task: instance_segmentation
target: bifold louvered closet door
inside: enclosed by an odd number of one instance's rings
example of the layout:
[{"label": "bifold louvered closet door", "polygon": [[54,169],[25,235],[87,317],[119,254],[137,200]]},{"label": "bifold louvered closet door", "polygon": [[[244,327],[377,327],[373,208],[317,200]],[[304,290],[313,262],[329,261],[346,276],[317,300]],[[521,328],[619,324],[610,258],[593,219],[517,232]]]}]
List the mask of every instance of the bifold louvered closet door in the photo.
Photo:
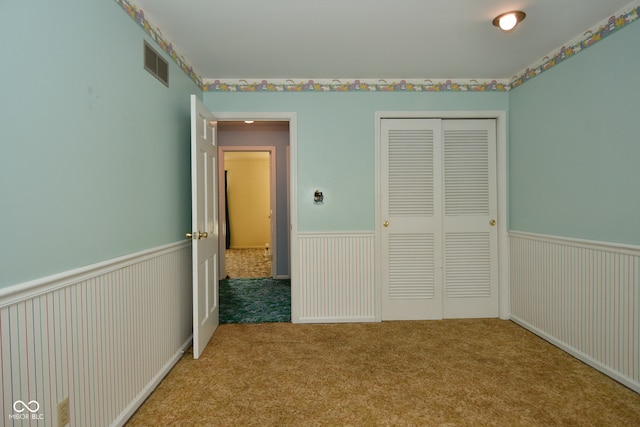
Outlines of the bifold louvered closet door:
[{"label": "bifold louvered closet door", "polygon": [[385,225],[382,230],[382,320],[417,319],[442,319],[442,254],[441,217],[442,195],[441,191],[442,173],[441,167],[442,129],[440,120],[408,119],[383,119],[381,124],[382,136],[381,188],[382,216]]},{"label": "bifold louvered closet door", "polygon": [[452,318],[457,317],[498,317],[497,257],[497,232],[494,221],[497,211],[495,161],[495,120],[381,119],[382,146],[380,198],[382,207],[382,316],[383,320]]}]

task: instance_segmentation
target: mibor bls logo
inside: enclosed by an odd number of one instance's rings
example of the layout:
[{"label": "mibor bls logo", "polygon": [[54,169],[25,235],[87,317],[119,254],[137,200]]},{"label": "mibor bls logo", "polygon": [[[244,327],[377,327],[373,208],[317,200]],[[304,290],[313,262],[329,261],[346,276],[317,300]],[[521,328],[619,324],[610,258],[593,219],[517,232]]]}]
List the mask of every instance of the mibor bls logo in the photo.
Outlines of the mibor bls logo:
[{"label": "mibor bls logo", "polygon": [[32,400],[28,402],[25,402],[21,400],[16,400],[13,404],[14,413],[9,415],[9,419],[18,420],[40,420],[44,419],[44,414],[38,414],[40,406],[36,400]]}]

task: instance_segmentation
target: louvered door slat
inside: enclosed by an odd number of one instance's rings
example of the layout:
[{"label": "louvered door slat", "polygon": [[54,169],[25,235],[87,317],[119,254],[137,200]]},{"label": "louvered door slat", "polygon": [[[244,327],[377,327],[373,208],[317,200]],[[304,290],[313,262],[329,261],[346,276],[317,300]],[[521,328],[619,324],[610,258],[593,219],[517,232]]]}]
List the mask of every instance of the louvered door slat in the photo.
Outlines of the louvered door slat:
[{"label": "louvered door slat", "polygon": [[491,296],[491,272],[490,239],[489,233],[447,233],[445,237],[445,253],[446,261],[445,284],[445,290],[447,298],[487,297]]},{"label": "louvered door slat", "polygon": [[433,216],[433,146],[434,136],[432,130],[417,130],[391,129],[388,134],[389,188],[389,215],[409,215],[413,216],[422,215]]},{"label": "louvered door slat", "polygon": [[481,129],[476,130],[444,130],[444,185],[445,215],[472,215],[489,213],[489,173],[488,166],[489,144],[488,132]]},{"label": "louvered door slat", "polygon": [[389,236],[389,291],[388,295],[390,299],[421,299],[434,297],[434,240],[433,235],[423,234],[397,234]]}]

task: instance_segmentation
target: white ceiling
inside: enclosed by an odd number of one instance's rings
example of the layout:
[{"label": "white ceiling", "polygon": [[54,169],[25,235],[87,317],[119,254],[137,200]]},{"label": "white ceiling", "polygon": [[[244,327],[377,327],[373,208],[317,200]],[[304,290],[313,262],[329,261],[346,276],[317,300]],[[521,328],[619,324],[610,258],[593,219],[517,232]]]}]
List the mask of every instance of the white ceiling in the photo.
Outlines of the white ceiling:
[{"label": "white ceiling", "polygon": [[[144,13],[147,20],[161,31],[163,36],[203,79],[277,79],[300,78],[320,79],[431,78],[467,79],[509,79],[520,71],[577,37],[596,24],[631,4],[630,0],[289,0],[132,0]],[[490,23],[497,14],[512,10],[522,10],[528,15],[520,26],[509,33],[503,33]]]}]

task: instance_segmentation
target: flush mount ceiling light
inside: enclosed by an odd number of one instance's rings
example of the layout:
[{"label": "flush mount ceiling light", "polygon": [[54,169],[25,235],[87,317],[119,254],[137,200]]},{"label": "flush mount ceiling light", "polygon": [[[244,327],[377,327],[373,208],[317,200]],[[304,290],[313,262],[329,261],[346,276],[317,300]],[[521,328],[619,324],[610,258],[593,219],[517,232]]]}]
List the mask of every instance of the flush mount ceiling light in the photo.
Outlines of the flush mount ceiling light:
[{"label": "flush mount ceiling light", "polygon": [[510,12],[504,13],[498,16],[492,21],[493,25],[499,28],[504,31],[509,31],[515,28],[518,24],[520,22],[525,19],[526,15],[523,11],[512,11]]}]

